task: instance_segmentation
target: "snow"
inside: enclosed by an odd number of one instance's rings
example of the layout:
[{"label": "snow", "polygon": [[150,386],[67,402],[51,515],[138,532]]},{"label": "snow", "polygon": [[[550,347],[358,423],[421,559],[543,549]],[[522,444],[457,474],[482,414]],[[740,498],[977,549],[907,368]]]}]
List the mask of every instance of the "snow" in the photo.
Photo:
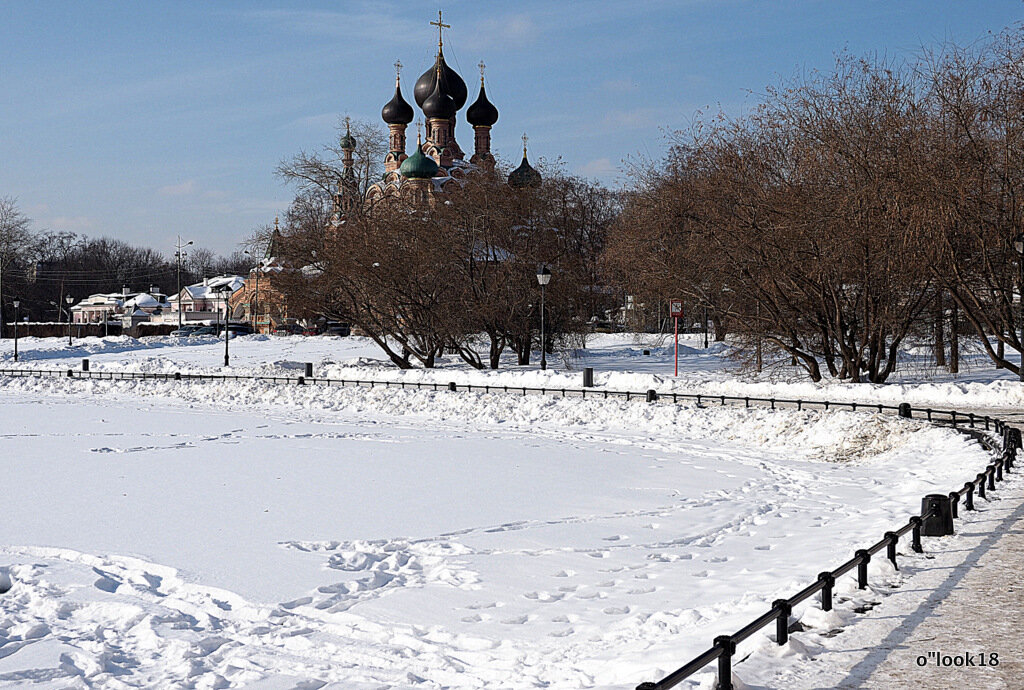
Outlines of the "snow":
[{"label": "snow", "polygon": [[[877,414],[703,407],[686,404],[437,391],[276,385],[268,382],[112,381],[0,377],[5,495],[0,530],[0,593],[0,685],[32,684],[38,687],[470,688],[497,687],[622,688],[659,677],[708,647],[714,635],[732,632],[907,519],[927,493],[955,488],[987,464],[983,449],[948,429]],[[311,360],[319,375],[579,387],[578,369],[473,371],[448,358],[438,370],[397,371],[360,338],[244,336],[231,340],[232,372],[296,375]],[[738,374],[717,346],[707,352],[688,343],[684,376],[673,382],[664,346],[645,358],[642,344],[608,335],[572,364],[599,366],[598,384],[618,389],[690,390],[697,386],[803,391],[798,380],[767,381]],[[83,338],[70,349],[58,339],[22,339],[19,367],[64,369],[89,356],[93,370],[220,371],[223,343],[213,338],[117,338]],[[827,666],[829,646],[858,639],[856,606],[897,580],[913,591],[914,566],[895,574],[880,557],[870,564],[874,591],[858,594],[851,575],[837,585],[837,596],[850,597],[827,616],[809,604],[797,612],[807,626],[848,629],[835,639],[800,633],[780,653],[764,632],[741,648],[755,654],[737,668],[738,677],[772,687],[775,674],[793,674],[812,654]],[[935,381],[936,389],[989,400],[1005,381]],[[811,386],[821,396],[883,399],[886,387]],[[3,341],[0,357],[11,367],[11,341]],[[710,683],[710,668],[694,682]]]}]

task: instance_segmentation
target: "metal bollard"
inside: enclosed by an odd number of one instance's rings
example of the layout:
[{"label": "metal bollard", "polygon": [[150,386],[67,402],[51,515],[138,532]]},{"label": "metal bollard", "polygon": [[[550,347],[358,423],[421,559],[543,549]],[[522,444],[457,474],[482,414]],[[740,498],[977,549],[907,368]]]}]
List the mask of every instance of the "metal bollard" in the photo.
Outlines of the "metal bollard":
[{"label": "metal bollard", "polygon": [[181,373],[179,372],[175,372],[174,375],[174,380],[179,381],[181,380]]},{"label": "metal bollard", "polygon": [[452,392],[453,392],[457,391],[457,387],[455,382],[449,382],[448,386],[448,390]]},{"label": "metal bollard", "polygon": [[871,557],[870,553],[864,549],[855,550],[855,556],[861,559],[858,565],[858,589],[866,589],[868,582],[868,567]]},{"label": "metal bollard", "polygon": [[594,387],[594,371],[592,367],[586,367],[583,371],[583,387],[586,388]]},{"label": "metal bollard", "polygon": [[884,537],[889,540],[887,546],[887,558],[892,564],[897,571],[899,569],[897,564],[896,555],[898,540],[898,536],[895,532],[889,531],[884,534]]},{"label": "metal bollard", "polygon": [[912,411],[910,403],[901,403],[898,407],[898,416],[902,418],[912,418]]},{"label": "metal bollard", "polygon": [[646,402],[651,403],[656,402],[658,398],[657,392],[653,389],[649,389],[646,394]]},{"label": "metal bollard", "polygon": [[67,377],[69,378],[73,378],[74,374],[74,373],[72,369],[68,369],[67,372]]},{"label": "metal bollard", "polygon": [[924,536],[946,536],[954,533],[953,520],[949,496],[940,494],[929,494],[922,499],[922,527],[921,531]]},{"label": "metal bollard", "polygon": [[305,365],[305,373],[304,371],[305,378],[313,378],[313,364],[310,362],[306,362]]},{"label": "metal bollard", "polygon": [[965,484],[966,495],[965,493],[965,510],[972,511],[974,510],[973,496],[974,494],[974,484],[969,482]]},{"label": "metal bollard", "polygon": [[643,355],[645,356],[649,356],[651,353],[652,352],[648,349],[644,349],[643,351]]},{"label": "metal bollard", "polygon": [[832,610],[833,589],[835,583],[835,579],[831,572],[823,572],[818,574],[818,580],[823,583],[823,587],[821,591],[821,602],[822,610],[826,612]]},{"label": "metal bollard", "polygon": [[912,516],[909,522],[913,525],[912,534],[912,550],[916,553],[922,553],[923,551],[921,540],[921,527],[922,521],[920,517],[916,516]]},{"label": "metal bollard", "polygon": [[1012,446],[1016,449],[1022,448],[1022,439],[1021,430],[1016,428],[1012,428],[1010,441]]},{"label": "metal bollard", "polygon": [[950,492],[949,495],[951,511],[951,514],[954,519],[958,518],[958,505],[960,496],[958,492]]},{"label": "metal bollard", "polygon": [[301,385],[300,386],[305,384],[305,377],[300,375],[297,379],[297,385]]},{"label": "metal bollard", "polygon": [[986,472],[988,479],[988,490],[995,490],[995,480],[993,467],[990,465]]},{"label": "metal bollard", "polygon": [[975,481],[975,485],[977,489],[977,494],[979,498],[984,499],[986,498],[985,485],[986,475],[982,473],[983,474],[978,474]]},{"label": "metal bollard", "polygon": [[714,645],[722,650],[718,660],[718,669],[719,673],[717,690],[733,690],[734,686],[732,680],[732,658],[736,651],[736,643],[730,635],[718,636],[714,638]]},{"label": "metal bollard", "polygon": [[779,612],[776,622],[776,641],[778,645],[784,645],[788,641],[789,625],[789,620],[792,613],[792,607],[787,600],[780,599],[773,602],[772,608]]},{"label": "metal bollard", "polygon": [[89,372],[90,370],[90,363],[88,358],[83,358],[82,361],[82,371],[85,372]]},{"label": "metal bollard", "polygon": [[1003,481],[1003,462],[1002,458],[998,458],[994,464],[995,466],[995,477],[996,481]]}]

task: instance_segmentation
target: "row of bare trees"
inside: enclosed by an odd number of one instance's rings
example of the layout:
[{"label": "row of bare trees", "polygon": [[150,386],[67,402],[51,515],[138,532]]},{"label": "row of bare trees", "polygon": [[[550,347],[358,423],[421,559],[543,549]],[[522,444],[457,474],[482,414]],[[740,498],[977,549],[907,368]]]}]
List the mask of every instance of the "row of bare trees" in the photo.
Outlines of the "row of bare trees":
[{"label": "row of bare trees", "polygon": [[943,337],[943,322],[971,324],[996,366],[1018,369],[1004,354],[1007,348],[1020,352],[1023,344],[1015,331],[1019,261],[1012,243],[1019,232],[1024,161],[1024,43],[1020,31],[1009,31],[984,44],[924,53],[914,64],[840,57],[833,71],[770,90],[755,111],[741,118],[700,118],[689,131],[678,133],[665,162],[633,170],[638,176],[604,258],[609,277],[650,306],[681,295],[692,305],[710,308],[721,331],[728,329],[759,359],[763,345],[804,368],[814,381],[826,375],[857,381],[885,382],[895,369],[901,346],[911,336]]},{"label": "row of bare trees", "polygon": [[[89,238],[70,233],[33,229],[31,221],[19,208],[14,198],[0,198],[0,338],[7,334],[4,327],[13,317],[11,301],[18,298],[20,316],[38,320],[63,320],[66,316],[65,296],[70,295],[77,301],[91,294],[120,292],[125,285],[132,290],[147,290],[153,286],[168,294],[173,292],[177,283],[176,260],[158,251],[112,238]],[[205,248],[194,248],[183,253],[181,278],[183,286],[200,281],[205,277],[228,273],[246,273],[253,260],[238,252],[224,258]]]}]

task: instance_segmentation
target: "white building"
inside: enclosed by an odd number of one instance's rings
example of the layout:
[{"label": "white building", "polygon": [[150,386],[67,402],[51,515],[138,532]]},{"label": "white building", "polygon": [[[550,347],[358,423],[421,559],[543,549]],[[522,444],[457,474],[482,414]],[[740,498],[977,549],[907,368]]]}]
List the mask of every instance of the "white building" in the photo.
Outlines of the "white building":
[{"label": "white building", "polygon": [[181,310],[182,322],[215,320],[222,318],[227,300],[245,285],[245,277],[236,275],[228,275],[205,279],[202,283],[186,286],[179,294],[168,299],[169,308],[162,321],[167,322],[176,321]]}]

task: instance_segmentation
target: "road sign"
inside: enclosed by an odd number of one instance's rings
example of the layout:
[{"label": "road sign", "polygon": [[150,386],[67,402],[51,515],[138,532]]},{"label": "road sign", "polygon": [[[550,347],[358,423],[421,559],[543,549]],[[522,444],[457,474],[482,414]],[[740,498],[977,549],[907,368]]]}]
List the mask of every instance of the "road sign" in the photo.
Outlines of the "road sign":
[{"label": "road sign", "polygon": [[670,301],[670,316],[674,318],[679,318],[683,316],[683,300],[674,299]]}]

